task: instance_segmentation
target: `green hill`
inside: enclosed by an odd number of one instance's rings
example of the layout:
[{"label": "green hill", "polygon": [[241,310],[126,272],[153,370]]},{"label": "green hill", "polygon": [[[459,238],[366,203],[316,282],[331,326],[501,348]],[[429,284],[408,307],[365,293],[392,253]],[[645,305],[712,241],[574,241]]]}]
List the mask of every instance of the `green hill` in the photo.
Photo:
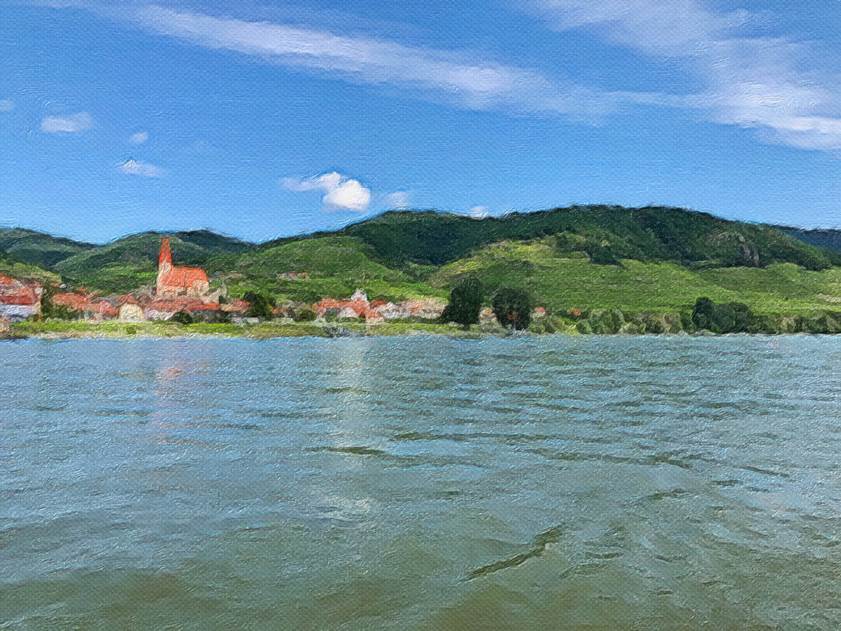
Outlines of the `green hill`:
[{"label": "green hill", "polygon": [[[395,300],[424,296],[446,297],[453,284],[470,273],[480,277],[490,292],[503,285],[529,288],[539,302],[556,311],[571,308],[618,308],[629,312],[687,310],[700,295],[719,302],[738,301],[747,303],[758,312],[780,314],[836,310],[841,304],[841,252],[818,245],[833,245],[832,235],[728,220],[684,209],[653,207],[578,206],[481,220],[438,212],[390,212],[337,230],[253,245],[205,230],[170,234],[175,262],[206,267],[214,284],[224,284],[233,298],[255,289],[279,299],[311,302],[325,296],[345,297],[361,287],[371,296]],[[71,284],[110,293],[124,292],[153,283],[161,233],[151,232],[129,236],[104,245],[79,244],[28,231],[4,231],[5,238],[34,260],[40,246],[43,265]],[[8,265],[22,259],[10,255]]]},{"label": "green hill", "polygon": [[529,242],[503,242],[483,247],[467,257],[443,266],[428,278],[430,285],[441,288],[450,287],[466,275],[478,276],[489,293],[504,285],[528,288],[539,303],[557,312],[573,307],[597,309],[617,308],[627,312],[675,312],[689,309],[698,297],[705,296],[719,302],[745,302],[758,313],[779,314],[796,314],[838,309],[841,298],[841,267],[814,272],[790,263],[775,263],[763,268],[735,267],[693,268],[666,261],[622,260],[620,265],[596,265],[580,253],[559,253],[552,236]]},{"label": "green hill", "polygon": [[[162,233],[148,232],[122,238],[105,245],[95,247],[60,261],[52,268],[70,283],[107,292],[123,292],[152,283],[155,275]],[[170,235],[173,256],[178,263],[186,265],[204,265],[214,256],[243,252],[253,246],[244,242],[207,231],[176,232]]]},{"label": "green hill", "polygon": [[349,226],[338,233],[357,238],[371,246],[378,257],[387,264],[403,265],[409,262],[440,265],[462,258],[475,248],[496,242],[512,240],[529,240],[548,235],[559,236],[559,248],[585,252],[594,260],[608,263],[627,258],[643,261],[671,261],[686,265],[762,267],[774,263],[794,263],[810,269],[825,269],[834,264],[841,264],[841,254],[812,246],[769,226],[724,220],[708,214],[673,208],[650,207],[633,209],[613,206],[576,206],[569,208],[527,213],[516,213],[498,218],[473,219],[461,216],[431,212],[390,212],[370,220]]},{"label": "green hill", "polygon": [[57,284],[61,281],[58,274],[49,271],[37,266],[21,262],[0,253],[0,273],[5,274],[17,279],[32,280],[38,281],[42,283]]},{"label": "green hill", "polygon": [[[377,261],[372,248],[358,239],[344,236],[324,236],[270,244],[246,252],[235,259],[220,257],[210,261],[209,270],[218,273],[232,294],[237,295],[249,290],[258,290],[273,294],[280,299],[297,300],[312,302],[326,296],[348,296],[357,288],[365,288],[371,296],[381,296],[391,299],[397,299],[442,293],[412,278],[404,271],[390,268]],[[307,277],[291,279],[291,273],[305,272]]]},{"label": "green hill", "polygon": [[54,237],[48,234],[31,230],[15,228],[0,229],[0,250],[16,261],[45,268],[50,268],[60,262],[74,255],[97,247],[92,244],[79,242],[64,238]]},{"label": "green hill", "polygon": [[[803,242],[771,226],[728,221],[703,213],[671,208],[629,208],[599,206],[570,208],[478,220],[456,215],[431,212],[390,212],[331,233],[283,239],[263,244],[237,258],[215,259],[217,271],[228,270],[228,285],[233,294],[254,288],[288,299],[313,300],[324,295],[343,296],[362,286],[372,295],[391,299],[428,295],[445,296],[454,283],[470,273],[480,277],[490,292],[503,285],[528,287],[540,302],[555,310],[573,307],[616,308],[632,311],[686,309],[702,294],[722,302],[740,300],[748,302],[759,311],[772,313],[803,312],[835,308],[838,295],[841,255]],[[304,280],[289,280],[283,273],[305,271],[310,277]]]}]

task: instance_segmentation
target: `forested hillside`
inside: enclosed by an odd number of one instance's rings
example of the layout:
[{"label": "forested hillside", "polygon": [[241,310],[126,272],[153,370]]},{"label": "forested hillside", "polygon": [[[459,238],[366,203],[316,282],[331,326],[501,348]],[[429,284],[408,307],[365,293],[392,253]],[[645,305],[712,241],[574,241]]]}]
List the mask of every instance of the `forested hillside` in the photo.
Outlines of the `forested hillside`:
[{"label": "forested hillside", "polygon": [[[467,275],[478,276],[490,291],[505,284],[527,288],[539,302],[555,310],[574,306],[636,310],[685,308],[702,295],[721,301],[739,300],[764,313],[806,312],[835,307],[841,300],[841,254],[837,232],[809,231],[732,221],[684,209],[656,207],[577,206],[566,208],[480,219],[438,212],[393,211],[351,225],[339,230],[252,244],[206,231],[169,233],[176,262],[206,267],[214,285],[225,286],[233,297],[255,290],[278,299],[311,302],[325,296],[345,296],[362,287],[372,296],[393,300],[425,296],[446,297],[453,284]],[[33,277],[58,278],[73,287],[84,287],[105,294],[131,291],[153,283],[161,233],[151,232],[128,236],[103,245],[80,243],[26,230],[1,230],[0,237],[0,267]]]}]

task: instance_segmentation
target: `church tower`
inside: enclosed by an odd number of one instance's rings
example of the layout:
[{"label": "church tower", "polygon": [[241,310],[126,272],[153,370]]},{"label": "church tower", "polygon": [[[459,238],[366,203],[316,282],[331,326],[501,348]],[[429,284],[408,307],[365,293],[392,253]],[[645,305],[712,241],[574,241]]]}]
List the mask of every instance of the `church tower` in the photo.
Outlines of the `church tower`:
[{"label": "church tower", "polygon": [[168,237],[162,237],[158,263],[157,290],[158,295],[162,293],[162,289],[165,284],[165,279],[172,269],[172,257],[169,239]]}]

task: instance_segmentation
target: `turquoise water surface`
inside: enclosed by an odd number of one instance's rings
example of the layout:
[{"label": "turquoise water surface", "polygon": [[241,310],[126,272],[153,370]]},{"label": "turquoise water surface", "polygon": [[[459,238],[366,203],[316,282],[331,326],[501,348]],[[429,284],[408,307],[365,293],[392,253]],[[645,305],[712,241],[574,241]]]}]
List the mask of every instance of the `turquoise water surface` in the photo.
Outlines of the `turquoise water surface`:
[{"label": "turquoise water surface", "polygon": [[461,340],[437,337],[251,340],[230,339],[29,341],[0,343],[0,629],[244,628],[249,629],[739,628],[837,629],[841,618],[841,337],[555,337]]}]

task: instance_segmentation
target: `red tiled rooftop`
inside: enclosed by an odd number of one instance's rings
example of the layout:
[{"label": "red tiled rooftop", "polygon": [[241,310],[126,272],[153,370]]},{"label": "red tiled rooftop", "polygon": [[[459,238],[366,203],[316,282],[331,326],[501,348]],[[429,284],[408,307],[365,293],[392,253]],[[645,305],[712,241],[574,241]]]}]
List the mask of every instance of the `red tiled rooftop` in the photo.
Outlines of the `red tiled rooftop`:
[{"label": "red tiled rooftop", "polygon": [[197,267],[173,266],[169,272],[165,274],[161,280],[161,285],[167,287],[190,288],[196,283],[209,283],[206,272],[202,269]]},{"label": "red tiled rooftop", "polygon": [[35,305],[39,302],[39,298],[33,287],[22,286],[14,291],[5,291],[0,294],[0,304],[9,305],[17,305],[30,306]]}]

